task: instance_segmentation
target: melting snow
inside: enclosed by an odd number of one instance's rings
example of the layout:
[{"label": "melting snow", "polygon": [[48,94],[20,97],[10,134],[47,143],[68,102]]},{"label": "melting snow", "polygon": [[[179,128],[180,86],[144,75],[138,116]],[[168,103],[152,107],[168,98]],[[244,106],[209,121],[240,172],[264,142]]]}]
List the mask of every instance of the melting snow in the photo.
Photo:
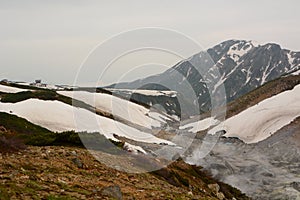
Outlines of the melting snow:
[{"label": "melting snow", "polygon": [[260,44],[256,41],[250,40],[252,41],[249,41],[250,45],[251,43],[253,47],[258,47]]},{"label": "melting snow", "polygon": [[84,91],[77,91],[73,92],[69,91],[59,91],[58,93],[62,95],[76,99],[84,102],[96,108],[113,114],[114,115],[130,121],[134,123],[150,129],[154,127],[160,127],[162,123],[166,123],[165,119],[170,119],[163,115],[158,113],[150,112],[150,110],[142,106],[132,102],[116,97],[112,95],[101,93],[92,93]]},{"label": "melting snow", "polygon": [[287,55],[290,66],[293,66],[293,63],[295,58],[292,57],[292,53],[294,52],[289,51],[291,52],[287,53]]},{"label": "melting snow", "polygon": [[147,153],[142,147],[134,145],[128,144],[130,143],[125,142],[124,147],[122,147],[126,150],[135,154],[144,153],[142,154],[147,154]]},{"label": "melting snow", "polygon": [[261,85],[262,85],[266,82],[266,78],[267,79],[269,75],[272,71],[277,65],[274,65],[269,71],[269,69],[271,65],[271,58],[270,56],[269,61],[266,67],[265,68],[264,73],[263,71],[263,76],[261,80]]},{"label": "melting snow", "polygon": [[10,113],[26,119],[32,123],[39,125],[48,129],[52,131],[57,132],[69,131],[73,130],[77,132],[98,132],[102,134],[106,137],[111,139],[116,140],[113,135],[114,134],[138,141],[149,143],[160,143],[173,144],[173,143],[156,137],[151,134],[144,132],[140,131],[136,129],[111,119],[100,116],[94,113],[84,109],[80,108],[76,108],[58,101],[46,101],[35,99],[30,99],[24,101],[13,104],[11,103],[0,103],[0,111]]},{"label": "melting snow", "polygon": [[292,75],[300,75],[300,70],[293,72]]},{"label": "melting snow", "polygon": [[212,118],[207,118],[202,120],[190,123],[179,127],[179,129],[183,130],[184,129],[189,129],[188,131],[195,133],[196,133],[202,130],[205,130],[212,126],[217,124],[219,121],[211,117]]},{"label": "melting snow", "polygon": [[225,136],[232,137],[237,137],[247,143],[255,143],[263,140],[267,138],[283,127],[287,125],[297,117],[300,116],[300,84],[292,90],[281,93],[270,98],[266,99],[258,104],[249,108],[238,114],[226,120],[222,123],[209,131],[213,134],[221,130],[225,130],[226,132]]},{"label": "melting snow", "polygon": [[[251,42],[248,42],[239,47],[239,45],[242,43],[237,43],[231,46],[227,54],[230,58],[236,62],[238,62],[239,59],[244,55],[250,51],[248,50],[251,50],[253,46]],[[248,47],[247,48],[243,48],[246,46],[248,45]]]},{"label": "melting snow", "polygon": [[173,97],[177,95],[177,93],[176,91],[172,91],[164,90],[166,91],[156,90],[148,90],[136,89],[138,90],[130,89],[125,89],[109,88],[105,88],[105,89],[113,92],[116,91],[127,92],[125,93],[133,94],[133,93],[145,95],[150,96],[169,96]]},{"label": "melting snow", "polygon": [[28,90],[24,89],[22,89],[14,87],[2,85],[0,83],[0,92],[9,93],[16,93],[25,91],[29,91]]}]

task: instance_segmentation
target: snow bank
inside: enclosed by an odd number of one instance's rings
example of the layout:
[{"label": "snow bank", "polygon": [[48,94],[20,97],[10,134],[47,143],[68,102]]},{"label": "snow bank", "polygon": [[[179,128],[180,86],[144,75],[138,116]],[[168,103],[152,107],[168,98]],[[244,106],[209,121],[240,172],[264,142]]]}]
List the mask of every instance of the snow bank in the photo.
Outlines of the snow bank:
[{"label": "snow bank", "polygon": [[31,122],[46,128],[52,131],[57,132],[69,131],[73,130],[77,132],[81,132],[85,131],[90,132],[99,132],[108,138],[116,140],[113,136],[114,134],[132,139],[136,141],[151,143],[159,143],[174,144],[170,142],[156,137],[148,133],[143,132],[121,123],[108,118],[103,117],[96,114],[87,110],[80,108],[76,108],[58,101],[46,101],[35,99],[31,99],[24,101],[13,104],[11,103],[0,103],[0,111],[10,113],[26,119]]},{"label": "snow bank", "polygon": [[292,73],[292,75],[300,75],[300,70],[297,71]]},{"label": "snow bank", "polygon": [[0,92],[9,93],[16,93],[25,91],[29,91],[28,90],[24,89],[22,89],[14,87],[2,85],[0,83]]},{"label": "snow bank", "polygon": [[126,151],[133,152],[135,154],[140,154],[138,153],[147,154],[147,153],[142,147],[134,145],[128,144],[130,143],[125,142],[124,147],[123,147]]},{"label": "snow bank", "polygon": [[237,137],[247,143],[256,143],[263,140],[267,138],[283,127],[287,125],[297,117],[300,116],[300,85],[298,85],[292,90],[283,92],[270,98],[266,99],[258,104],[249,108],[238,114],[224,121],[224,122],[210,130],[210,133],[214,134],[216,132],[224,129],[227,133],[223,136],[232,137]]},{"label": "snow bank", "polygon": [[92,93],[84,91],[59,91],[58,93],[62,95],[82,101],[96,108],[113,114],[114,115],[130,121],[134,123],[150,129],[154,127],[160,127],[162,123],[166,123],[166,117],[158,113],[150,112],[150,110],[142,106],[126,100],[116,97],[112,95],[101,93]]},{"label": "snow bank", "polygon": [[183,130],[184,129],[189,129],[188,131],[195,133],[196,133],[202,130],[205,130],[212,126],[217,124],[219,121],[211,117],[212,118],[207,118],[202,120],[187,124],[179,127],[179,129]]},{"label": "snow bank", "polygon": [[109,88],[105,88],[105,89],[113,92],[115,91],[119,92],[118,91],[130,94],[136,93],[134,94],[140,94],[148,96],[163,96],[176,97],[177,93],[176,91],[172,91],[164,90],[165,91],[159,90],[147,90],[139,89],[135,90],[131,89],[125,89]]}]

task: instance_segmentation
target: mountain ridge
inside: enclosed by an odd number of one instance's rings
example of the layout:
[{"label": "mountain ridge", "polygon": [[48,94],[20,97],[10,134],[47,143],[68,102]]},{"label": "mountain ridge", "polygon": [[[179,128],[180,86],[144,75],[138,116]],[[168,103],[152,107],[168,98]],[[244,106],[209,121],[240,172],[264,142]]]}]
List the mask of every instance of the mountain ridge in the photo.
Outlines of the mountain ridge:
[{"label": "mountain ridge", "polygon": [[[215,94],[222,85],[225,87],[227,102],[230,102],[258,87],[281,76],[290,74],[300,70],[300,52],[283,49],[280,45],[273,43],[268,43],[261,45],[251,41],[241,40],[228,40],[179,62],[171,68],[160,74],[136,80],[132,82],[118,83],[107,87],[111,87],[131,89],[146,89],[159,90],[168,86],[172,86],[176,83],[176,87],[168,88],[176,91],[184,96],[189,95],[183,93],[183,81],[187,81],[190,84],[193,91],[197,97],[201,112],[205,112],[211,109],[210,93]],[[162,102],[162,106],[167,110],[172,110],[166,104],[166,102]],[[150,99],[144,99],[143,103],[149,104]],[[213,85],[209,88],[207,83]],[[195,104],[195,102],[189,102],[189,104]]]}]

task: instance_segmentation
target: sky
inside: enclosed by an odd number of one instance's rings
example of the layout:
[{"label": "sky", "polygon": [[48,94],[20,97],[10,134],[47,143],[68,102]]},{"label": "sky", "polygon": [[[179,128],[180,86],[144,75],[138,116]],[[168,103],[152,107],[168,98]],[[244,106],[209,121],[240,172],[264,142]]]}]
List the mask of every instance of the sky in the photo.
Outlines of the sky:
[{"label": "sky", "polygon": [[[278,43],[284,48],[300,52],[300,29],[299,25],[300,15],[299,8],[300,2],[296,0],[277,1],[273,0],[257,0],[247,1],[230,0],[208,1],[192,0],[188,1],[146,0],[129,0],[125,1],[101,0],[94,1],[84,0],[46,0],[42,1],[36,0],[16,0],[6,1],[0,0],[0,22],[1,26],[0,37],[0,63],[1,71],[0,78],[6,78],[12,80],[32,81],[41,78],[44,82],[60,84],[74,84],[80,68],[88,58],[95,47],[117,34],[134,29],[146,27],[155,27],[177,31],[193,39],[204,49],[208,48],[228,39],[238,39],[253,40],[263,44],[270,42]],[[142,77],[160,72],[180,61],[180,56],[171,55],[164,52],[160,53],[150,52],[139,52],[117,61],[114,67],[106,76],[105,80],[98,80],[100,84],[112,83],[127,75],[124,81]],[[87,85],[95,80],[90,80],[87,75],[84,81]],[[135,76],[128,74],[134,69],[138,69]],[[169,42],[176,44],[177,40],[169,38]],[[137,65],[136,60],[143,61]],[[159,63],[154,66],[148,63]],[[153,62],[148,58],[153,58]]]}]

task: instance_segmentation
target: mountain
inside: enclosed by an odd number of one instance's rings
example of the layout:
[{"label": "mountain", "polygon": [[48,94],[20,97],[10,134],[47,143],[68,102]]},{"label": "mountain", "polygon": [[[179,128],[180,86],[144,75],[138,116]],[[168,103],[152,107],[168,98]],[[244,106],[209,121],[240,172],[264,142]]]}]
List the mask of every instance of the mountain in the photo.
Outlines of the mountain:
[{"label": "mountain", "polygon": [[[180,62],[173,67],[160,74],[131,82],[115,84],[107,87],[125,88],[127,89],[134,88],[138,88],[159,90],[167,88],[178,92],[178,98],[182,95],[187,104],[195,105],[195,102],[189,102],[184,96],[191,97],[190,93],[194,93],[197,97],[200,108],[203,112],[207,111],[211,108],[210,93],[213,97],[224,84],[226,94],[227,102],[230,102],[260,86],[285,74],[299,73],[300,67],[300,52],[296,52],[280,48],[280,45],[271,43],[260,45],[252,41],[238,40],[229,40],[208,49]],[[172,110],[166,104],[166,102],[161,102],[166,110]],[[192,113],[183,113],[187,115],[194,115],[192,109],[186,111]],[[143,102],[148,103],[147,97],[144,97]],[[192,85],[187,90],[187,84]],[[178,103],[174,103],[178,108]]]}]

